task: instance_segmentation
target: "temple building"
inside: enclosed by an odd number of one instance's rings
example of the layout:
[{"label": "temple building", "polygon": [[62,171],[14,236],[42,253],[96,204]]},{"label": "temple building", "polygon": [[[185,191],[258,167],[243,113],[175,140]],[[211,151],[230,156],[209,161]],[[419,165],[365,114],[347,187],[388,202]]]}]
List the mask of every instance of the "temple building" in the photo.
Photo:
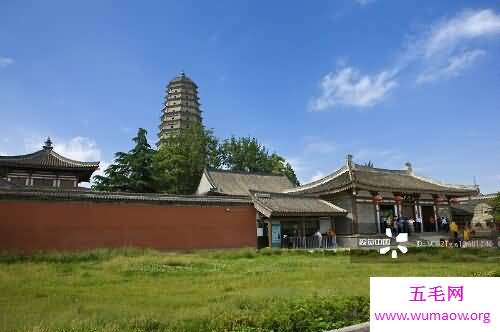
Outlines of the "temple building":
[{"label": "temple building", "polygon": [[201,124],[202,119],[198,94],[198,86],[182,72],[169,83],[166,90],[166,95],[162,111],[159,138],[160,146],[169,137],[177,133],[182,129],[187,128],[196,123]]},{"label": "temple building", "polygon": [[346,164],[326,177],[302,186],[286,190],[283,192],[292,195],[302,195],[320,198],[333,203],[347,211],[346,216],[336,219],[336,228],[337,234],[367,234],[384,233],[384,221],[388,216],[397,217],[402,216],[410,218],[422,217],[424,231],[431,232],[438,231],[437,217],[445,216],[451,219],[451,207],[459,204],[459,198],[476,196],[480,193],[478,186],[453,185],[447,184],[414,174],[411,164],[406,163],[406,169],[400,170],[391,170],[365,166],[354,163],[352,155],[347,155]]},{"label": "temple building", "polygon": [[318,246],[313,235],[319,231],[323,235],[321,247],[328,248],[328,234],[333,231],[342,245],[351,246],[351,241],[361,234],[383,234],[385,230],[385,221],[389,217],[423,218],[423,232],[438,232],[438,218],[445,216],[451,220],[455,218],[454,209],[464,198],[479,195],[478,186],[450,185],[414,174],[411,164],[406,163],[406,169],[400,170],[383,169],[360,165],[353,162],[353,157],[348,154],[345,165],[322,179],[300,186],[294,186],[285,176],[236,172],[221,170],[205,170],[197,190],[197,195],[207,195],[248,197],[252,200],[256,213],[258,247],[266,246],[296,248],[306,248]]},{"label": "temple building", "polygon": [[53,150],[52,143],[49,137],[40,151],[29,154],[12,156],[0,156],[0,186],[4,188],[23,187],[43,187],[71,189],[77,189],[80,182],[89,182],[92,175],[99,167],[99,162],[86,162],[73,160],[60,155]]},{"label": "temple building", "polygon": [[[315,243],[314,234],[318,231],[325,233],[334,229],[336,221],[345,217],[347,211],[327,201],[317,197],[310,197],[303,195],[291,195],[282,192],[295,189],[295,185],[284,175],[253,173],[211,169],[205,169],[199,184],[196,194],[210,196],[245,197],[251,201],[256,211],[257,244],[258,248],[270,246],[274,247],[301,248],[317,247],[320,243]],[[325,237],[321,246],[326,249],[334,244]]]}]

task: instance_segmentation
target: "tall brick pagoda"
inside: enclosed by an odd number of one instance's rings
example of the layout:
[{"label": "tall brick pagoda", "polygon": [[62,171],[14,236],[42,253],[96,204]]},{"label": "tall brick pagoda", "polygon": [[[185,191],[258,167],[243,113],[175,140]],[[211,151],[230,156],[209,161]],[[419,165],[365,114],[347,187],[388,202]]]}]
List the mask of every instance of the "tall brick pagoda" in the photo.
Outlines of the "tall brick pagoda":
[{"label": "tall brick pagoda", "polygon": [[177,134],[181,130],[187,128],[196,123],[201,124],[202,119],[198,94],[198,86],[182,72],[170,82],[167,87],[164,105],[162,111],[159,138],[159,145],[163,143],[171,136]]}]

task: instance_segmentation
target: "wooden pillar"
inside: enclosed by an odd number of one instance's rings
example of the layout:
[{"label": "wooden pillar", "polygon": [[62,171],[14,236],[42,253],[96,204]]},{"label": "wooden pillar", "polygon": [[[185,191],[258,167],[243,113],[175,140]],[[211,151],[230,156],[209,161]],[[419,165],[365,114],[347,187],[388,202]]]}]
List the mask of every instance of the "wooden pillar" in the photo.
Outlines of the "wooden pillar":
[{"label": "wooden pillar", "polygon": [[356,201],[357,194],[355,189],[353,189],[352,202],[352,234],[356,234],[359,233],[358,217],[357,210],[357,199]]},{"label": "wooden pillar", "polygon": [[380,209],[379,202],[376,202],[375,205],[376,212],[377,224],[376,222],[377,228],[377,233],[380,234],[381,234],[381,230],[380,215]]},{"label": "wooden pillar", "polygon": [[438,228],[437,211],[437,206],[435,201],[433,205],[434,215],[435,226],[435,230],[437,233],[439,229]]}]

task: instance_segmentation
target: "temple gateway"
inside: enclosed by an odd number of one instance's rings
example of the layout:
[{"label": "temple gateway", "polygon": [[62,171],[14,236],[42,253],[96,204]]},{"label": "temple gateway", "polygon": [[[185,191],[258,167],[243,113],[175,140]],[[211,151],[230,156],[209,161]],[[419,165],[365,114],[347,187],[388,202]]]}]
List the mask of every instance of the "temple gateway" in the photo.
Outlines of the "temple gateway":
[{"label": "temple gateway", "polygon": [[460,198],[479,195],[479,190],[478,186],[453,185],[447,184],[414,174],[411,164],[406,163],[406,169],[400,170],[393,170],[370,167],[354,163],[352,155],[347,155],[346,164],[326,177],[302,186],[286,190],[283,192],[292,195],[301,195],[317,197],[333,203],[348,211],[345,216],[336,218],[335,222],[337,234],[371,234],[384,232],[383,221],[387,216],[422,218],[424,231],[431,232],[438,232],[437,218],[443,216],[451,218],[450,207],[459,203]]}]

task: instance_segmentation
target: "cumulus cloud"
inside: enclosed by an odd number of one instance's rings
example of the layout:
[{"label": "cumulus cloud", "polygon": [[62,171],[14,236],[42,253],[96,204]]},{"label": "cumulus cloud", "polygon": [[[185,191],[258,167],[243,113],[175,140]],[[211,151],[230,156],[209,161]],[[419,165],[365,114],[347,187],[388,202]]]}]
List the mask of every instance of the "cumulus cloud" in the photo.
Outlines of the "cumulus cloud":
[{"label": "cumulus cloud", "polygon": [[5,57],[0,56],[0,68],[4,68],[10,65],[14,64],[15,61],[11,58]]},{"label": "cumulus cloud", "polygon": [[329,73],[322,78],[320,85],[321,93],[319,97],[312,99],[310,106],[310,110],[315,111],[327,110],[339,105],[363,108],[372,106],[383,101],[389,92],[398,85],[395,79],[396,71],[391,71],[385,70],[373,75],[361,75],[357,69],[350,67],[344,67],[335,72]]},{"label": "cumulus cloud", "polygon": [[472,65],[479,58],[485,55],[487,53],[483,50],[475,50],[465,51],[457,55],[453,55],[448,58],[447,63],[443,67],[433,68],[428,69],[424,72],[418,75],[417,79],[417,83],[421,83],[434,81],[438,79],[445,78],[455,77],[460,75],[464,70]]}]

